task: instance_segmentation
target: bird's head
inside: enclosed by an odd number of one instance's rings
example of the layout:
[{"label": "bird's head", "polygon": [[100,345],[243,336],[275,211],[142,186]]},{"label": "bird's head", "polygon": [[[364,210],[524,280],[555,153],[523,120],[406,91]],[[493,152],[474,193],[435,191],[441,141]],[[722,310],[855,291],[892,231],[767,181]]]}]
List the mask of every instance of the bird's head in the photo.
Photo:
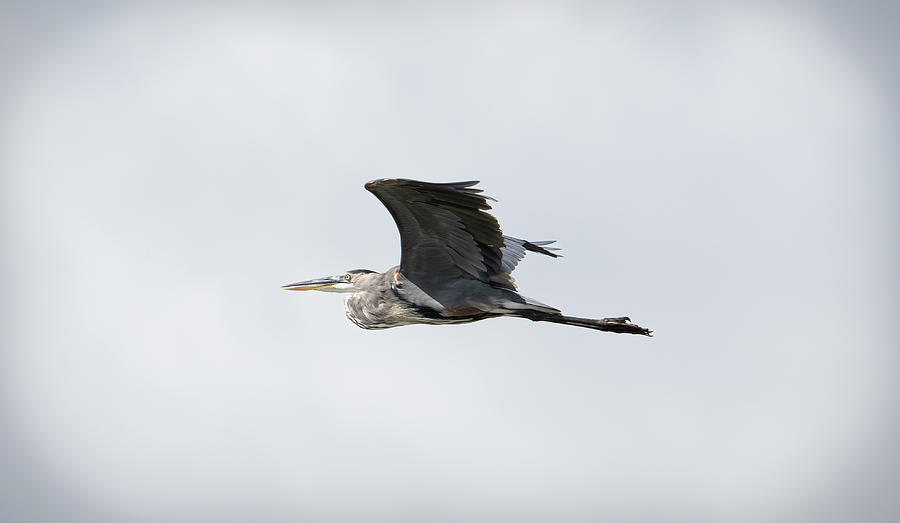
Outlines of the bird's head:
[{"label": "bird's head", "polygon": [[361,290],[360,284],[368,275],[377,274],[373,271],[364,269],[356,269],[348,271],[344,274],[313,279],[285,285],[282,288],[286,290],[313,290],[344,293],[357,292]]}]

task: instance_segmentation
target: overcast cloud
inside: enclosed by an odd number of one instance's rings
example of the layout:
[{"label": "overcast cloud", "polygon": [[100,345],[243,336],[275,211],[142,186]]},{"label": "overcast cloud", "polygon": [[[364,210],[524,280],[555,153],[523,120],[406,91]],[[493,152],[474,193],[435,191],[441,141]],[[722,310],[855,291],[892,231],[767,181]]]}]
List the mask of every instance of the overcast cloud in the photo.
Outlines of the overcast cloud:
[{"label": "overcast cloud", "polygon": [[[898,195],[896,10],[730,6],[513,5],[496,3],[449,6],[147,7],[74,6],[60,10],[4,7],[0,155],[3,189],[3,347],[0,353],[0,520],[9,521],[887,521],[900,519],[898,444]],[[398,236],[389,215],[361,185],[377,177],[481,181],[506,234],[559,241],[565,258],[528,257],[514,273],[522,293],[579,316],[628,316],[657,334],[647,339],[506,318],[459,326],[362,331],[345,319],[340,295],[282,292],[279,285],[360,267],[383,270],[399,262]]]}]

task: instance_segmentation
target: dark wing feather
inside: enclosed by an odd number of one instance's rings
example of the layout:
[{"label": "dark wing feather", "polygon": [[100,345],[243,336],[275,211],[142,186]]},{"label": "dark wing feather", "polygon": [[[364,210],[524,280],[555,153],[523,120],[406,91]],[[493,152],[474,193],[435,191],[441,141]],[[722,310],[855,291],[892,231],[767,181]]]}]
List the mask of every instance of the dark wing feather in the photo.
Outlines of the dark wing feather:
[{"label": "dark wing feather", "polygon": [[422,288],[437,286],[461,278],[477,280],[513,290],[514,285],[502,261],[505,254],[500,250],[506,245],[497,219],[487,212],[491,208],[488,202],[490,198],[480,194],[482,190],[473,188],[478,182],[433,183],[401,179],[382,179],[367,183],[365,187],[385,205],[397,224],[401,239],[401,273]]},{"label": "dark wing feather", "polygon": [[529,241],[516,238],[509,236],[504,236],[504,245],[501,249],[502,257],[501,261],[503,270],[509,275],[524,257],[527,251],[535,252],[547,255],[555,258],[562,256],[549,251],[557,251],[560,249],[553,247],[544,247],[556,242],[554,241]]}]

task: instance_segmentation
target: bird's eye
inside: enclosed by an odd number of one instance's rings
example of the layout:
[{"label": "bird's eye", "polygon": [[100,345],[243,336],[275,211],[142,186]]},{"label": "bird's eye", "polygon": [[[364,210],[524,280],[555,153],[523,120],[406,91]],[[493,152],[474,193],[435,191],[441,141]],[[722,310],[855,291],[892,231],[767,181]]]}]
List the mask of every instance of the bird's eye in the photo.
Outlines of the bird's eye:
[{"label": "bird's eye", "polygon": [[351,276],[350,274],[346,274],[344,277],[344,279],[348,281],[348,282],[351,281]]}]

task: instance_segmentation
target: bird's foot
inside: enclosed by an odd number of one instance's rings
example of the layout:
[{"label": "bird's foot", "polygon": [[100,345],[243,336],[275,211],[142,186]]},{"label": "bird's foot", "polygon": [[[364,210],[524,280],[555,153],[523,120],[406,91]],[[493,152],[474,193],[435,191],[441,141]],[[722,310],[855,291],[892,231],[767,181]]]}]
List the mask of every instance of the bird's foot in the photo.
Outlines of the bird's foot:
[{"label": "bird's foot", "polygon": [[612,332],[644,335],[652,337],[652,331],[631,322],[629,317],[613,317],[611,318],[604,318],[599,321],[607,325],[607,330]]}]

